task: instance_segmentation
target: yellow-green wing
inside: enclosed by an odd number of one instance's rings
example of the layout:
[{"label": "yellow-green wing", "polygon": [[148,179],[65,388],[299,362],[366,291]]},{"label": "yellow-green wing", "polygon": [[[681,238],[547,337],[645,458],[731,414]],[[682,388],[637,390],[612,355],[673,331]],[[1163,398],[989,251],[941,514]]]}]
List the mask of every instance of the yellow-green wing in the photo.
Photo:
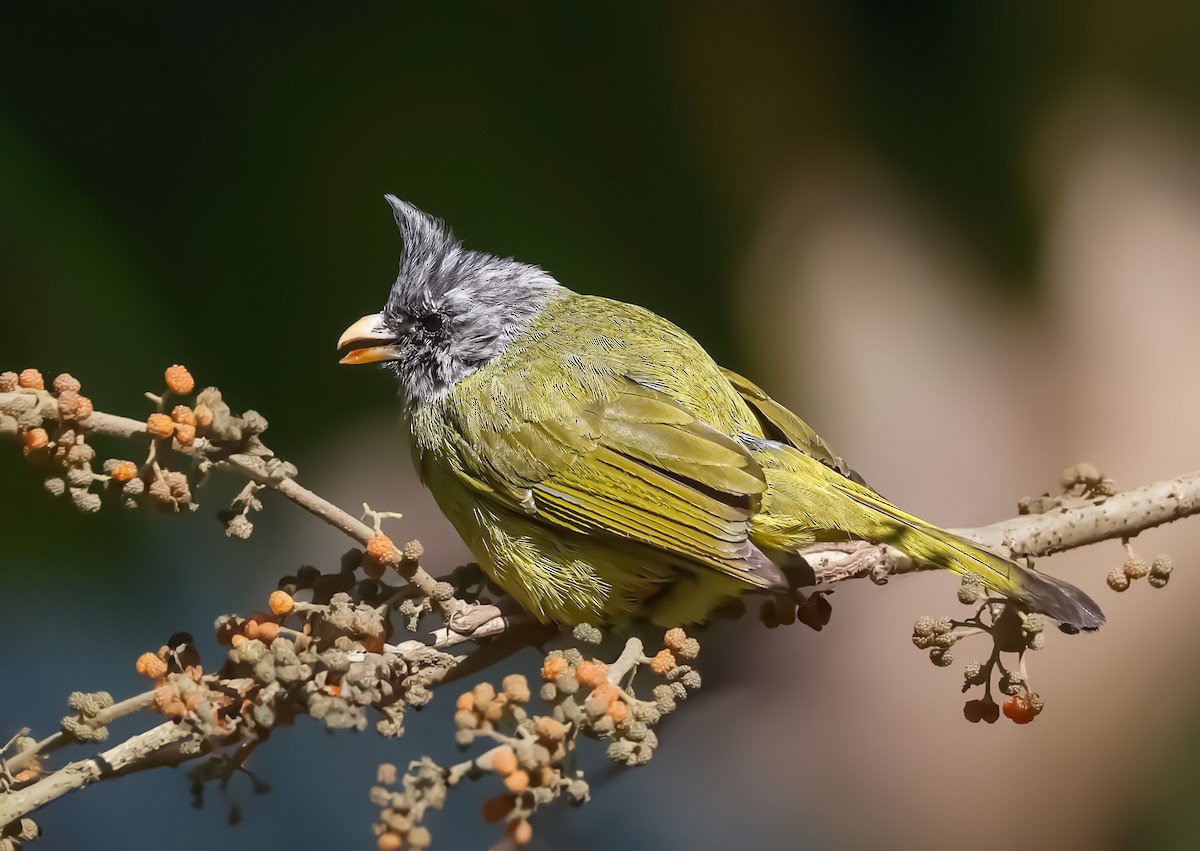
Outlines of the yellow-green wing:
[{"label": "yellow-green wing", "polygon": [[767,486],[761,469],[741,443],[701,422],[661,392],[624,378],[612,398],[587,403],[569,415],[511,421],[506,429],[477,433],[478,447],[463,447],[474,475],[462,479],[485,498],[497,500],[551,526],[588,535],[604,535],[639,542],[691,563],[708,566],[757,588],[777,588],[786,585],[780,570],[749,540],[752,519],[761,504]]},{"label": "yellow-green wing", "polygon": [[755,384],[737,373],[722,367],[722,372],[755,413],[768,437],[787,443],[857,483],[866,485],[866,481],[842,459],[834,454],[828,444],[794,413],[774,400]]}]

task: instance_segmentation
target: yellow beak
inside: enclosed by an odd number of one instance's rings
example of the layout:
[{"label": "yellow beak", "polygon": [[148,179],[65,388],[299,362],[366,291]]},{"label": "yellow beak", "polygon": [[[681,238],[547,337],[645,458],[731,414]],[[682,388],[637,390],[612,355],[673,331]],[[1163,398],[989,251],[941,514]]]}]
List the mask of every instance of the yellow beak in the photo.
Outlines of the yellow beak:
[{"label": "yellow beak", "polygon": [[340,349],[348,345],[374,344],[353,349],[339,360],[340,364],[360,364],[393,360],[399,356],[395,345],[396,336],[384,326],[382,313],[365,315],[343,331],[336,348]]}]

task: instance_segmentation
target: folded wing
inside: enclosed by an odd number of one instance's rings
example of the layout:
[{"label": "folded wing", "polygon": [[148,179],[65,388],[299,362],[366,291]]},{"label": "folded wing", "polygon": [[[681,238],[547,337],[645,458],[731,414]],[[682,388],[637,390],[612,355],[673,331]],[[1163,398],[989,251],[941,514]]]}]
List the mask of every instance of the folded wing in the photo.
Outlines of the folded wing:
[{"label": "folded wing", "polygon": [[650,546],[685,565],[709,567],[757,588],[781,588],[787,585],[781,571],[749,539],[752,518],[759,512],[767,486],[763,472],[743,443],[702,423],[663,392],[622,378],[619,387],[610,397],[577,407],[571,415],[529,417],[510,422],[503,430],[485,431],[474,436],[479,445],[460,447],[471,455],[472,476],[462,478],[484,498],[498,501],[547,525],[592,536],[609,536]]}]

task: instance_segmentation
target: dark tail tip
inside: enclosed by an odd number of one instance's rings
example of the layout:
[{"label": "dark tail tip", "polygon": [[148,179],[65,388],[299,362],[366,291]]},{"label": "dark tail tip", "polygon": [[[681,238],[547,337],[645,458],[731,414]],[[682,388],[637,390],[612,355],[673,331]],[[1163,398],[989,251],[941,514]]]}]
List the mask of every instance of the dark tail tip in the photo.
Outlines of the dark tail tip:
[{"label": "dark tail tip", "polygon": [[1061,622],[1070,631],[1094,631],[1106,623],[1106,619],[1098,604],[1079,588],[1048,575],[1031,570],[1023,572],[1020,597],[1032,611],[1043,614]]}]

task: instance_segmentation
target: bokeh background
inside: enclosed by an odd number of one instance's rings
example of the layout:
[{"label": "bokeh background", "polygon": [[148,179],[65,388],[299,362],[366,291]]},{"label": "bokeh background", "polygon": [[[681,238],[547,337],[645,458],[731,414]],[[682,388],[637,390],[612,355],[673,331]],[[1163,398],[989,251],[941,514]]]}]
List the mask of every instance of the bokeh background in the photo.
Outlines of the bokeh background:
[{"label": "bokeh background", "polygon": [[[880,489],[902,505],[946,525],[974,525],[1012,515],[1018,497],[1054,488],[1063,465],[1088,459],[1129,487],[1198,467],[1200,275],[1200,4],[1189,0],[1104,0],[1082,3],[561,4],[36,3],[0,2],[0,368],[74,372],[100,408],[137,416],[173,361],[271,420],[268,443],[300,466],[303,482],[350,508],[362,502],[406,513],[392,534],[426,541],[430,567],[450,569],[467,555],[413,479],[397,427],[397,401],[385,374],[337,367],[333,343],[347,323],[382,304],[400,246],[382,194],[392,191],[447,219],[470,246],[539,263],[575,289],[643,303],[692,331],[714,355],[798,410]],[[1194,847],[1200,650],[1195,625],[1199,527],[1187,522],[1139,538],[1141,554],[1171,553],[1179,567],[1166,591],[1107,592],[1102,576],[1124,556],[1115,542],[1041,563],[1102,599],[1112,624],[1095,637],[1054,640],[1030,662],[1048,709],[1030,727],[969,725],[961,718],[957,669],[935,670],[907,641],[917,615],[954,613],[954,580],[937,574],[838,590],[826,631],[723,626],[706,635],[703,695],[664,725],[658,758],[637,772],[597,769],[593,804],[543,813],[534,830],[540,848]],[[305,562],[331,566],[346,543],[279,499],[269,503],[250,542],[228,541],[214,517],[235,486],[218,481],[198,494],[202,510],[182,518],[106,510],[87,517],[45,494],[15,446],[0,453],[0,739],[26,724],[46,735],[74,689],[141,690],[131,662],[181,628],[204,636],[215,614],[259,608],[277,578]],[[257,796],[243,777],[193,810],[184,772],[151,772],[66,797],[41,814],[43,848],[368,847],[374,765],[427,753],[450,760],[448,703],[441,696],[398,743],[304,726],[275,737],[250,763],[272,792]],[[471,788],[429,822],[440,847],[487,847],[498,835],[473,816],[487,789]]]}]

